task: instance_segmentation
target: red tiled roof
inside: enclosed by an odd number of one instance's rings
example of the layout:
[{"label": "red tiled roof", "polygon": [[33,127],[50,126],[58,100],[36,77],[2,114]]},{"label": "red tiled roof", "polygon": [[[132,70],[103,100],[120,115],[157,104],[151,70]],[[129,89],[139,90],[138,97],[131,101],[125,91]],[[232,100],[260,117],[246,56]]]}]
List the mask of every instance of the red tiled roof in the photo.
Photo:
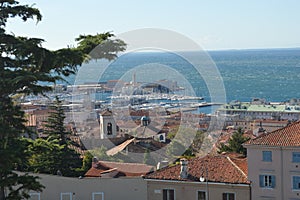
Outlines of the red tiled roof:
[{"label": "red tiled roof", "polygon": [[245,143],[246,147],[248,145],[258,145],[277,146],[300,146],[300,121],[299,121],[282,128],[269,133],[263,134],[256,138],[250,140]]},{"label": "red tiled roof", "polygon": [[101,172],[105,171],[104,170],[95,168],[96,167],[91,167],[85,174],[84,176],[87,177],[101,177]]},{"label": "red tiled roof", "polygon": [[117,170],[119,172],[117,176],[138,176],[145,175],[150,172],[153,171],[154,167],[149,165],[137,163],[121,163],[117,162],[101,161],[96,162],[98,163],[93,164],[93,165],[88,171],[85,175],[85,177],[101,177],[101,174],[104,173],[109,172],[109,170],[113,169],[113,171]]},{"label": "red tiled roof", "polygon": [[146,178],[150,179],[171,180],[194,181],[199,182],[200,177],[207,177],[208,182],[230,183],[234,183],[249,184],[247,177],[247,158],[237,158],[232,159],[228,156],[222,155],[218,155],[214,156],[207,156],[202,158],[198,157],[188,161],[188,179],[180,179],[180,168],[181,168],[180,164],[173,166],[164,168],[160,170],[154,172],[147,175]]},{"label": "red tiled roof", "polygon": [[112,116],[112,112],[108,110],[105,110],[101,112],[100,115],[103,116]]}]

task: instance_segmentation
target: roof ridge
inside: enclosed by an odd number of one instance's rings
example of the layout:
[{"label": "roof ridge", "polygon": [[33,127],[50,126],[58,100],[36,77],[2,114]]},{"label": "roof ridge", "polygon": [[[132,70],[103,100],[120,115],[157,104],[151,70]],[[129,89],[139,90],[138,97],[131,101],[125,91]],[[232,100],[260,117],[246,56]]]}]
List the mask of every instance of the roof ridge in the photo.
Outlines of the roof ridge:
[{"label": "roof ridge", "polygon": [[108,156],[112,156],[117,154],[118,153],[122,151],[130,144],[136,139],[134,138],[126,140],[125,141],[118,145],[106,151],[106,153]]},{"label": "roof ridge", "polygon": [[109,161],[104,161],[100,160],[102,161],[98,161],[104,164],[106,163],[109,164],[116,164],[131,165],[139,165],[149,166],[153,167],[150,165],[148,165],[144,163],[135,163],[123,162]]},{"label": "roof ridge", "polygon": [[293,123],[287,125],[278,129],[274,130],[270,132],[264,133],[253,139],[250,140],[255,140],[270,134],[281,131],[282,130],[289,127],[289,126],[294,125],[298,123],[300,123],[300,119],[299,121],[297,121]]},{"label": "roof ridge", "polygon": [[[268,145],[279,145],[286,141],[282,138],[284,136],[281,134],[288,133],[296,131],[294,129],[296,126],[297,130],[297,134],[300,134],[299,130],[300,120],[295,122],[294,122],[286,126],[270,132],[266,133],[263,134],[259,136],[244,143],[246,145],[257,145],[261,144]],[[269,143],[265,140],[271,139],[274,140],[274,137],[280,137],[278,138],[277,139],[277,143],[273,141],[274,142]],[[295,146],[299,146],[300,143],[297,139],[297,145]],[[288,145],[283,145],[286,146]],[[279,140],[280,138],[280,142]],[[294,143],[293,145],[295,145]]]},{"label": "roof ridge", "polygon": [[270,134],[274,132],[278,132],[289,127],[297,124],[300,123],[300,119],[299,121],[294,122],[287,125],[276,130],[270,132],[266,134],[266,135]]},{"label": "roof ridge", "polygon": [[226,156],[227,160],[236,168],[247,178],[248,178],[244,171],[239,167],[238,166],[237,164],[232,161],[230,157]]}]

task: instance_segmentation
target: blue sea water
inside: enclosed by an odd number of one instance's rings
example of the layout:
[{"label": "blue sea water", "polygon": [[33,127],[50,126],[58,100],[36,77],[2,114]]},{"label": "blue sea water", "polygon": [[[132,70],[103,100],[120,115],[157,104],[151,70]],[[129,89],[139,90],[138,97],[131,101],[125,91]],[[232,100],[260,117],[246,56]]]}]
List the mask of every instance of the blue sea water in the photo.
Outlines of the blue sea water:
[{"label": "blue sea water", "polygon": [[[288,100],[292,98],[300,98],[300,49],[269,49],[265,50],[239,50],[211,51],[207,52],[215,64],[221,75],[224,85],[226,93],[226,101],[229,102],[233,100],[249,101],[253,98],[264,98],[268,101],[280,102]],[[159,52],[142,52],[126,54],[121,56],[107,67],[105,70],[97,68],[98,63],[96,62],[89,64],[90,71],[85,69],[81,76],[80,80],[76,83],[98,82],[119,79],[123,79],[127,81],[133,77],[128,75],[133,70],[142,71],[138,66],[145,66],[149,68],[157,64],[171,68],[184,79],[189,83],[198,96],[202,96],[208,103],[210,100],[210,94],[205,82],[190,63],[173,53]],[[152,71],[157,71],[154,78],[158,80],[166,78],[174,79],[180,82],[180,77],[172,77],[173,75],[167,71],[160,71],[160,67],[153,67]],[[137,81],[142,81],[147,75],[151,76],[151,68],[150,71],[145,70],[144,74],[137,74]],[[70,83],[74,83],[74,79],[79,76],[67,78]]]},{"label": "blue sea water", "polygon": [[249,101],[254,97],[264,98],[269,101],[279,102],[288,100],[292,98],[300,98],[300,49],[292,49],[276,50],[249,50],[231,51],[209,52],[215,62],[222,75],[226,90],[227,98],[228,101],[233,100]]}]

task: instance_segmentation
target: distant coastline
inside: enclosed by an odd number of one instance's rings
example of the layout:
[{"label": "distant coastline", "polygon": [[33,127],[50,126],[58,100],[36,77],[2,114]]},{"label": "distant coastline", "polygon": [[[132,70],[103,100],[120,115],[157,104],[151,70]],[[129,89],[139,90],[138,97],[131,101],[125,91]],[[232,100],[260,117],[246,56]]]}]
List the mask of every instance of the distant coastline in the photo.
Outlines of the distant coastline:
[{"label": "distant coastline", "polygon": [[300,50],[300,46],[298,47],[277,47],[263,48],[265,47],[259,48],[242,48],[238,49],[240,48],[223,49],[206,49],[207,52],[225,51],[271,51],[275,50],[273,51],[282,50]]},{"label": "distant coastline", "polygon": [[[246,102],[254,98],[263,98],[273,102],[283,102],[295,98],[300,98],[300,93],[298,89],[300,86],[300,48],[279,48],[277,49],[228,50],[216,51],[208,51],[209,54],[219,70],[223,80],[226,91],[226,96],[227,102],[234,100],[238,100]],[[174,54],[168,53],[148,52],[150,53],[133,53],[119,57],[115,62],[110,65],[100,79],[93,71],[89,72],[85,72],[82,76],[82,83],[87,82],[99,82],[111,80],[119,80],[127,71],[140,64],[147,63],[159,63],[173,68],[183,75],[190,83],[198,96],[204,97],[207,102],[210,102],[210,95],[205,83],[201,76],[195,76],[195,72],[192,66],[183,61]],[[76,77],[72,76],[66,79],[72,85]],[[95,63],[94,69],[98,69]]]}]

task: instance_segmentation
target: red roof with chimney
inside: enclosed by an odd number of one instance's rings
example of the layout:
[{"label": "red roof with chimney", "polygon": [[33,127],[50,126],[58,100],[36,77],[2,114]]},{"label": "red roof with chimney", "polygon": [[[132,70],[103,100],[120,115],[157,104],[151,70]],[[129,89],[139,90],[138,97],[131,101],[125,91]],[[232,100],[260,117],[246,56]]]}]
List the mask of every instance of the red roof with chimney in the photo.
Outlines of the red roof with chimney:
[{"label": "red roof with chimney", "polygon": [[249,184],[247,177],[247,158],[241,157],[236,156],[231,158],[230,156],[225,155],[221,155],[211,156],[209,155],[204,157],[197,157],[188,161],[188,175],[187,179],[180,178],[180,168],[181,168],[180,164],[164,168],[149,174],[145,177],[148,179],[171,180],[192,181],[199,182],[200,177],[204,177],[208,182],[229,183],[242,184]]},{"label": "red roof with chimney", "polygon": [[263,134],[254,139],[248,140],[245,144],[245,146],[250,145],[257,145],[276,146],[296,147],[300,147],[300,121],[297,122],[293,123],[283,128],[274,131],[269,133]]}]

